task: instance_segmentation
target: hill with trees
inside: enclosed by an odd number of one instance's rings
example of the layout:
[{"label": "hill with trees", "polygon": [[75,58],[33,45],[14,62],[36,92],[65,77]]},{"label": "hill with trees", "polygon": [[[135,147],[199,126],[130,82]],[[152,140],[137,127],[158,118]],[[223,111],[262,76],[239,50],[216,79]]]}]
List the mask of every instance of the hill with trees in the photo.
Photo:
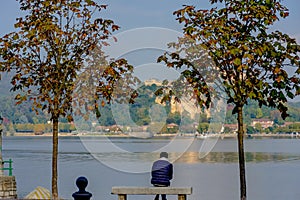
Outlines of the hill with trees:
[{"label": "hill with trees", "polygon": [[[4,124],[8,130],[11,125],[17,130],[18,124],[47,124],[50,118],[48,113],[40,111],[36,116],[36,112],[31,109],[31,103],[27,102],[20,105],[16,105],[13,95],[10,94],[7,88],[1,87],[1,89],[7,93],[1,93],[0,100],[0,111],[5,119]],[[146,126],[151,123],[151,119],[149,111],[152,110],[159,113],[160,108],[156,111],[153,107],[153,105],[158,105],[154,92],[158,89],[157,85],[153,84],[151,85],[143,85],[137,89],[139,95],[136,99],[134,104],[129,104],[129,111],[131,119],[139,126]],[[284,123],[283,119],[282,119],[278,110],[263,106],[260,108],[257,103],[253,101],[249,101],[244,111],[244,116],[245,124],[250,125],[254,119],[269,119],[280,125]],[[102,114],[98,121],[98,125],[103,126],[111,126],[116,124],[110,104],[99,108]],[[180,125],[181,121],[181,114],[178,112],[171,112],[170,103],[165,105],[161,105],[165,110],[166,115],[165,124],[175,124]],[[300,122],[300,102],[288,102],[289,111],[287,112],[291,115],[284,121],[293,122]],[[236,117],[232,113],[233,106],[228,106],[225,121],[226,124],[237,124]],[[203,112],[200,117],[201,121],[197,123],[207,123],[210,121]],[[64,118],[60,119],[60,123],[68,123],[67,119]],[[192,119],[190,119],[191,123],[196,122]],[[28,126],[33,130],[34,128],[30,125]],[[5,82],[1,81],[2,87]]]}]

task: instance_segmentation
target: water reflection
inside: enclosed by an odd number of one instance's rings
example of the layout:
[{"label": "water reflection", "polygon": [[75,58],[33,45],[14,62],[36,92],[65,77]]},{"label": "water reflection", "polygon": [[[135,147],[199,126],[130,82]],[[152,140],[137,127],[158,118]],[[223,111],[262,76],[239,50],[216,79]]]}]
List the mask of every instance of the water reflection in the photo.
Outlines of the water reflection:
[{"label": "water reflection", "polygon": [[[150,185],[148,173],[141,174],[123,173],[99,164],[101,159],[97,160],[95,156],[114,162],[112,165],[130,171],[136,168],[136,172],[147,167],[149,173],[152,164],[151,162],[159,157],[160,147],[169,143],[170,139],[134,140],[116,138],[113,143],[129,151],[127,152],[115,152],[105,149],[106,141],[87,137],[91,143],[100,144],[105,150],[92,152],[88,151],[79,138],[60,138],[59,167],[60,196],[70,200],[70,196],[77,188],[73,183],[80,174],[89,178],[90,183],[87,190],[93,192],[93,199],[113,199],[118,198],[110,194],[111,187],[118,185],[137,186]],[[299,186],[300,175],[299,171],[300,161],[300,139],[269,139],[253,139],[245,140],[247,163],[253,163],[247,166],[247,173],[250,199],[261,200],[280,200],[284,199],[295,200],[300,197]],[[194,144],[177,159],[180,150],[176,148],[169,151],[170,159],[174,161],[175,175],[172,185],[177,186],[193,186],[193,194],[187,199],[202,199],[209,200],[222,199],[227,200],[238,199],[238,155],[236,151],[236,139],[231,139],[219,140],[212,152],[200,160],[198,152],[203,140],[195,140]],[[4,159],[13,158],[13,174],[17,177],[18,191],[18,196],[23,197],[39,185],[51,189],[51,181],[52,138],[42,137],[27,138],[13,137],[4,137],[3,155]],[[154,149],[158,152],[146,152]],[[146,200],[146,196],[140,198]]]},{"label": "water reflection", "polygon": [[[123,152],[116,152],[112,151],[106,147],[107,141],[93,138],[86,138],[89,147],[94,145],[98,147],[88,151],[82,145],[80,139],[68,138],[64,138],[60,140],[62,144],[59,155],[60,162],[81,161],[97,160],[107,162],[114,162],[119,163],[123,162],[130,163],[137,163],[142,162],[149,163],[159,158],[160,147],[168,145],[171,141],[168,139],[155,139],[149,140],[116,138],[111,140],[123,150]],[[252,152],[245,152],[246,162],[250,163],[271,162],[283,162],[296,160],[300,160],[300,150],[299,148],[300,140],[275,140],[269,139],[267,140],[247,140],[248,150]],[[234,151],[234,147],[235,140],[220,140],[214,150],[204,157],[200,159],[198,151],[203,141],[195,141],[187,151],[178,149],[186,143],[186,140],[178,140],[175,146],[177,148],[168,149],[169,154],[169,158],[172,162],[192,164],[195,163],[238,163],[238,153]],[[51,139],[46,138],[31,140],[19,140],[19,138],[7,138],[12,141],[6,141],[6,145],[3,152],[5,156],[15,158],[42,160],[50,161],[52,153],[50,147]],[[273,152],[274,149],[280,149],[281,152]],[[261,152],[256,152],[258,150]]]},{"label": "water reflection", "polygon": [[[175,162],[179,163],[237,163],[238,161],[238,153],[236,152],[211,152],[208,154],[203,158],[199,158],[199,153],[197,152],[186,152]],[[246,162],[251,163],[251,162],[255,163],[264,162],[279,162],[295,160],[300,160],[300,155],[283,153],[279,153],[251,152],[246,152],[245,155]]]},{"label": "water reflection", "polygon": [[[144,162],[149,163],[154,161],[159,158],[159,152],[96,152],[92,153],[88,152],[72,152],[74,151],[66,152],[59,152],[59,158],[61,162],[80,161],[87,161],[95,159],[108,162],[134,162]],[[191,151],[183,152],[169,152],[169,158],[170,162],[191,164],[202,163],[238,163],[238,152],[212,152],[208,153],[205,157],[200,156],[199,152]],[[284,162],[289,161],[300,160],[300,154],[294,153],[287,153],[265,152],[245,152],[245,158],[247,163],[274,162]],[[51,160],[51,151],[43,150],[38,151],[28,150],[24,151],[18,150],[10,150],[5,152],[8,157],[19,157],[24,159],[47,160]]]},{"label": "water reflection", "polygon": [[[169,152],[169,160],[176,163],[184,163],[188,164],[201,163],[238,163],[238,152],[211,152],[203,158],[199,158],[199,152],[189,152],[181,153]],[[111,153],[99,153],[92,155],[97,159],[105,160],[109,162],[152,162],[159,158],[159,153],[155,152],[150,153],[146,152],[124,153],[113,152]],[[283,162],[287,161],[300,160],[300,155],[296,154],[281,153],[249,152],[245,152],[245,158],[247,163],[274,162]]]}]

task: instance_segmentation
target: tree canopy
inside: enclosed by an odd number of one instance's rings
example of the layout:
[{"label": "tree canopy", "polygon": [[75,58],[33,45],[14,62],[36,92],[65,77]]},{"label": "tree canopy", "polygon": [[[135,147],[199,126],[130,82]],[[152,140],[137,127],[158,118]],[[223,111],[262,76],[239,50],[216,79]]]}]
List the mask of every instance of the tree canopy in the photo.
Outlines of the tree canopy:
[{"label": "tree canopy", "polygon": [[[13,91],[17,91],[15,98],[18,104],[28,100],[32,101],[32,109],[38,112],[38,110],[46,110],[50,115],[53,125],[53,147],[52,170],[52,199],[58,199],[57,180],[58,129],[58,119],[61,117],[66,117],[71,121],[73,93],[77,77],[84,65],[84,60],[97,46],[106,45],[111,32],[120,29],[112,20],[100,18],[99,13],[108,6],[102,5],[92,0],[18,0],[21,10],[25,12],[25,16],[17,18],[15,25],[15,31],[7,34],[0,39],[0,52],[3,60],[0,64],[0,72],[14,72],[11,81]],[[111,80],[105,83],[105,88],[94,93],[93,97],[100,95],[109,98],[111,94],[107,92],[113,81],[123,78],[121,74],[133,69],[125,60],[120,59],[109,64],[107,68],[110,69]]]},{"label": "tree canopy", "polygon": [[[292,99],[300,93],[299,81],[300,65],[299,54],[300,48],[295,39],[279,31],[271,31],[270,27],[281,18],[286,18],[289,14],[288,9],[282,4],[280,0],[209,0],[214,7],[210,9],[198,9],[194,6],[186,6],[174,12],[177,17],[178,22],[184,25],[183,31],[189,42],[183,42],[179,40],[177,44],[177,51],[172,53],[167,53],[158,59],[164,61],[168,66],[183,68],[193,64],[193,60],[202,55],[196,54],[200,51],[194,53],[192,60],[187,57],[182,58],[180,52],[188,50],[192,50],[190,41],[194,41],[194,47],[200,46],[207,51],[209,55],[214,61],[218,76],[222,84],[221,86],[226,94],[227,103],[234,105],[233,113],[237,113],[238,129],[238,140],[240,175],[241,199],[246,200],[246,182],[243,137],[244,133],[243,126],[243,108],[247,103],[250,98],[258,102],[260,106],[264,105],[270,107],[275,107],[280,111],[283,118],[288,116],[286,103],[288,98]],[[196,95],[199,97],[209,96],[206,84],[209,81],[204,79],[197,79],[194,75],[190,78],[186,76],[186,81],[198,92],[206,95]],[[200,65],[197,70],[195,67],[188,69],[188,73],[194,74],[197,73],[204,77],[202,71],[206,69],[206,73],[211,70],[211,65]],[[203,99],[197,99],[201,107],[203,105]],[[287,72],[289,67],[292,72],[292,73]],[[208,101],[205,105],[209,105]]]}]

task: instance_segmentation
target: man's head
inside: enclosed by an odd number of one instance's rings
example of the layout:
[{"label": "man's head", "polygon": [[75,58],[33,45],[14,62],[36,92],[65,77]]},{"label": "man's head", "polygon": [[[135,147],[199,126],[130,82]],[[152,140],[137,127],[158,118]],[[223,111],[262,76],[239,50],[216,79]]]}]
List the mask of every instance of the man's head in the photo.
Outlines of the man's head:
[{"label": "man's head", "polygon": [[168,153],[166,152],[161,152],[160,154],[160,158],[165,157],[163,158],[168,158]]}]

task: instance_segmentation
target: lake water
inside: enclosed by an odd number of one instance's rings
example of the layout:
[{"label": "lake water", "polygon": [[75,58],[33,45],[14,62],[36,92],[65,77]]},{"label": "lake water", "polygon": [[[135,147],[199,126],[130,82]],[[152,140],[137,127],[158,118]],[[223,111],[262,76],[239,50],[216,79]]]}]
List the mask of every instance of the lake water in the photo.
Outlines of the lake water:
[{"label": "lake water", "polygon": [[[72,199],[71,194],[77,190],[75,183],[76,177],[85,176],[90,180],[86,191],[92,192],[94,200],[116,200],[118,196],[110,194],[112,186],[150,186],[150,174],[151,162],[157,158],[160,150],[172,143],[172,139],[163,138],[141,139],[117,138],[105,139],[98,137],[86,137],[81,139],[77,137],[61,137],[59,144],[59,195],[66,199]],[[175,146],[169,145],[170,160],[174,160],[174,178],[171,186],[193,186],[193,194],[187,197],[191,200],[230,200],[239,199],[239,185],[237,151],[237,141],[233,139],[219,139],[213,149],[204,157],[200,159],[198,151],[204,140],[198,139],[191,140],[183,138],[178,140]],[[300,139],[287,138],[283,139],[269,138],[254,138],[245,140],[247,184],[248,200],[295,200],[300,198]],[[41,186],[51,189],[51,152],[52,138],[43,137],[4,137],[3,142],[3,154],[4,160],[13,159],[13,173],[16,177],[17,183],[18,197],[22,198],[36,187]],[[154,198],[147,196],[128,196],[128,199],[143,200]],[[169,196],[167,200],[176,200],[177,196]]]}]

